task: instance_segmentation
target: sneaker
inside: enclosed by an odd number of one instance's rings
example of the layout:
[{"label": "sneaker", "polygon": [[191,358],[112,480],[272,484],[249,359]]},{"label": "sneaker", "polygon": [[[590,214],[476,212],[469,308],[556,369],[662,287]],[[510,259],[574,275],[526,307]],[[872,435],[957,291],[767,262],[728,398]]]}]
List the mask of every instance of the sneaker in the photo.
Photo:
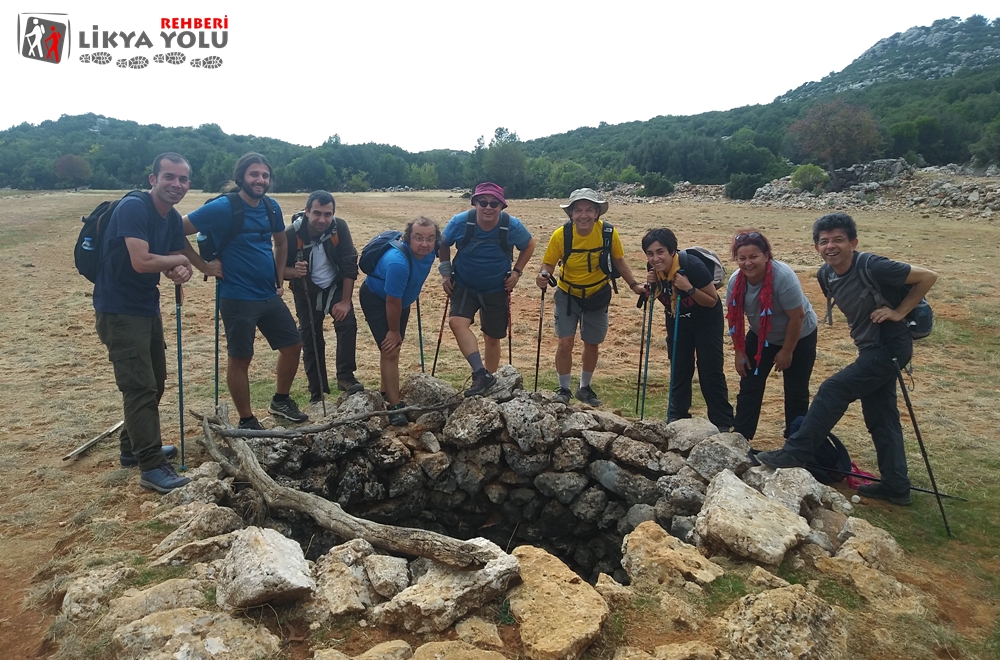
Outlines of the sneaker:
[{"label": "sneaker", "polygon": [[[407,416],[403,413],[393,413],[388,416],[389,423],[394,426],[405,426],[409,424]],[[402,401],[388,408],[391,410],[396,410],[404,408],[406,406]]]},{"label": "sneaker", "polygon": [[575,396],[578,400],[594,407],[598,407],[603,404],[591,387],[592,386],[582,386],[576,391]]},{"label": "sneaker", "polygon": [[562,403],[568,405],[571,397],[571,393],[569,389],[565,388],[558,388],[552,400],[556,402]]},{"label": "sneaker", "polygon": [[276,401],[273,397],[267,410],[274,415],[280,416],[294,423],[300,423],[308,421],[308,415],[301,412],[293,399],[289,397],[281,401]]},{"label": "sneaker", "polygon": [[168,493],[191,482],[189,478],[179,476],[174,469],[168,462],[164,461],[157,467],[146,471],[142,471],[140,477],[139,482],[140,486],[147,489],[154,490],[162,494]]},{"label": "sneaker", "polygon": [[255,416],[251,416],[250,420],[244,421],[241,420],[238,424],[238,429],[251,430],[264,430],[263,426],[261,425],[259,421]]},{"label": "sneaker", "polygon": [[464,397],[470,397],[482,394],[489,390],[496,382],[496,377],[488,372],[484,367],[473,374],[473,380],[470,388],[466,389],[464,393]]},{"label": "sneaker", "polygon": [[[120,463],[121,467],[136,467],[139,463],[137,458],[130,452],[120,454]],[[177,456],[178,450],[176,446],[170,445],[163,445],[161,448],[161,452],[164,459],[171,459]]]},{"label": "sneaker", "polygon": [[319,404],[323,403],[325,399],[322,395],[312,395],[309,402],[309,405]]},{"label": "sneaker", "polygon": [[893,504],[900,506],[911,506],[911,496],[909,491],[902,493],[897,493],[888,491],[884,488],[882,483],[872,483],[870,484],[860,484],[857,489],[858,495],[869,498],[886,500]]},{"label": "sneaker", "polygon": [[805,462],[798,459],[785,450],[776,450],[778,451],[761,452],[756,455],[757,460],[765,466],[775,469],[782,468],[805,467]]},{"label": "sneaker", "polygon": [[733,432],[733,428],[732,426],[724,425],[717,425],[718,432],[721,434],[722,433],[729,433]]},{"label": "sneaker", "polygon": [[337,384],[338,390],[346,392],[348,395],[364,391],[364,387],[353,375],[347,378],[337,380]]}]

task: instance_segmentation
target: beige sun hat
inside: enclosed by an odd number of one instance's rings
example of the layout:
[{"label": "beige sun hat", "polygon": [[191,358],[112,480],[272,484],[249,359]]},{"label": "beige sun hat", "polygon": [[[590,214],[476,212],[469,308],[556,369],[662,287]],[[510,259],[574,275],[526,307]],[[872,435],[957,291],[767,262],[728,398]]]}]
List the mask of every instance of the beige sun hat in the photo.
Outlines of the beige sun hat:
[{"label": "beige sun hat", "polygon": [[568,216],[572,217],[571,207],[576,201],[585,200],[590,201],[598,205],[599,215],[603,215],[608,211],[609,203],[596,191],[591,188],[581,188],[573,191],[570,195],[568,204],[559,206],[565,211]]}]

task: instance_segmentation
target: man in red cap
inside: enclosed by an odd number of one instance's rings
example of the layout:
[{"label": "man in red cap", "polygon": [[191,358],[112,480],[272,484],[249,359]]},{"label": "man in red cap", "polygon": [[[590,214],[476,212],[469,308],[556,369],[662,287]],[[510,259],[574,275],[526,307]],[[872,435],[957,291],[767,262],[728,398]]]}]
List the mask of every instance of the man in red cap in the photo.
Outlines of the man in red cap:
[{"label": "man in red cap", "polygon": [[[532,256],[536,241],[521,222],[507,213],[503,188],[494,183],[486,182],[477,185],[471,198],[473,209],[457,214],[451,219],[442,233],[439,270],[444,290],[451,300],[450,325],[461,351],[469,363],[473,373],[472,386],[464,392],[466,396],[482,394],[494,384],[500,357],[500,340],[506,335],[509,322],[509,295],[520,279],[524,268]],[[485,340],[485,359],[480,352],[477,337],[470,327],[478,310]],[[451,244],[458,249],[453,263],[451,259]],[[518,259],[513,265],[513,246],[519,250]]]}]

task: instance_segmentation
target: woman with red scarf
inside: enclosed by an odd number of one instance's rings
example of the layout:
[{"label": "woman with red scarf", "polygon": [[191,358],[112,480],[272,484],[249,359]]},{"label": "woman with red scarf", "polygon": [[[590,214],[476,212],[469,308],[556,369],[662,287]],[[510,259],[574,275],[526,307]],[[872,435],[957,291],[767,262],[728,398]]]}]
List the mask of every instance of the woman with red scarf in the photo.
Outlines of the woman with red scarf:
[{"label": "woman with red scarf", "polygon": [[793,420],[807,413],[809,402],[809,382],[816,355],[817,317],[802,289],[797,276],[787,264],[773,259],[770,242],[759,231],[749,228],[737,233],[732,241],[731,254],[739,269],[730,277],[726,297],[727,318],[735,351],[735,367],[741,378],[733,430],[751,441],[756,433],[767,379],[772,366],[784,375],[785,438]]}]

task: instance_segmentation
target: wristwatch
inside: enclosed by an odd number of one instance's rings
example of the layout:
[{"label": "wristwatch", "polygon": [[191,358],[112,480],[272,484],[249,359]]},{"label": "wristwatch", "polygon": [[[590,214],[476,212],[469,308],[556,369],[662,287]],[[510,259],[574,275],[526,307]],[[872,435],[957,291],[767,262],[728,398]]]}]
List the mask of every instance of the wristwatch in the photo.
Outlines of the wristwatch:
[{"label": "wristwatch", "polygon": [[519,269],[517,267],[513,267],[515,268],[512,268],[512,272],[516,272],[519,276],[523,276],[523,272]]},{"label": "wristwatch", "polygon": [[692,286],[691,288],[684,292],[690,297],[693,297],[696,291],[696,288]]}]

